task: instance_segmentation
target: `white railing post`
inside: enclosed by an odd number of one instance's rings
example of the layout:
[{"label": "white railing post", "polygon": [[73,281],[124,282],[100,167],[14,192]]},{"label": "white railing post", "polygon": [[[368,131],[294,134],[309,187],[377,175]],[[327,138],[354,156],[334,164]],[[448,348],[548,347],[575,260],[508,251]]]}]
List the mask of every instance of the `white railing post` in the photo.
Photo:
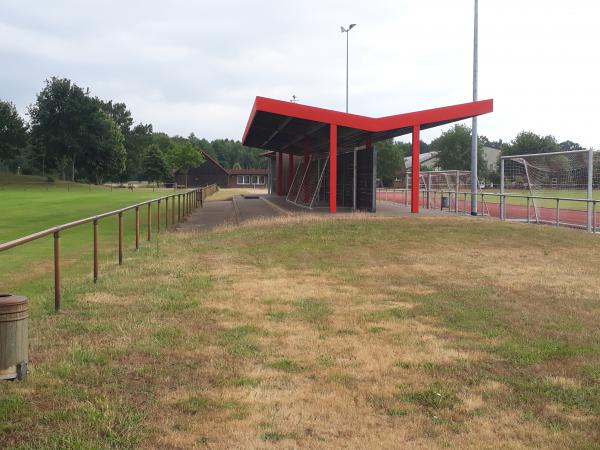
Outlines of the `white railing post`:
[{"label": "white railing post", "polygon": [[592,231],[593,201],[593,150],[590,149],[588,153],[588,162],[587,197],[587,210],[588,214],[587,221],[587,231],[590,232]]},{"label": "white railing post", "polygon": [[505,189],[504,180],[504,160],[502,157],[500,160],[500,192],[501,196],[500,201],[500,218],[501,220],[505,220],[505,203],[506,199],[504,195],[504,187]]}]

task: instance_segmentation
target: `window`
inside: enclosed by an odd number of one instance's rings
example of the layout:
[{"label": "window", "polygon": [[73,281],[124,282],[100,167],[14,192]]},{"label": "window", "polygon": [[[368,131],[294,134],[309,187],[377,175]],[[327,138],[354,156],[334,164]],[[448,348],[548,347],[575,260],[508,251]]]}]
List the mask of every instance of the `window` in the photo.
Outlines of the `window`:
[{"label": "window", "polygon": [[237,184],[240,185],[264,185],[265,183],[265,176],[263,175],[237,175]]}]

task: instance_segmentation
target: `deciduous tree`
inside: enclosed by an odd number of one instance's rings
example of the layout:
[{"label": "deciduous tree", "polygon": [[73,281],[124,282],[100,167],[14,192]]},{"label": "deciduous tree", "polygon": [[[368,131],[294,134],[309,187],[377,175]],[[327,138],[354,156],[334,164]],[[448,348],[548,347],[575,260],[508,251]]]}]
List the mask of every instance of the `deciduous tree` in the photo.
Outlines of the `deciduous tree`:
[{"label": "deciduous tree", "polygon": [[377,143],[377,176],[381,179],[384,186],[390,186],[396,178],[404,168],[404,154],[403,147],[407,144],[397,143],[390,139]]},{"label": "deciduous tree", "polygon": [[[471,128],[458,124],[443,133],[437,138],[431,142],[430,147],[431,151],[437,152],[438,165],[443,170],[471,170]],[[483,157],[481,145],[478,145],[478,167],[479,177],[484,178],[486,165]]]},{"label": "deciduous tree", "polygon": [[7,163],[18,160],[27,144],[27,127],[24,121],[17,112],[15,105],[9,102],[0,101],[0,161]]},{"label": "deciduous tree", "polygon": [[203,160],[203,156],[189,141],[185,140],[186,141],[175,143],[173,144],[167,155],[167,160],[172,168],[172,169],[181,171],[184,175],[186,188],[187,186],[187,177],[189,169],[200,164]]},{"label": "deciduous tree", "polygon": [[157,184],[168,176],[169,168],[164,154],[156,144],[151,144],[146,150],[143,160],[143,174],[148,182],[156,182]]}]

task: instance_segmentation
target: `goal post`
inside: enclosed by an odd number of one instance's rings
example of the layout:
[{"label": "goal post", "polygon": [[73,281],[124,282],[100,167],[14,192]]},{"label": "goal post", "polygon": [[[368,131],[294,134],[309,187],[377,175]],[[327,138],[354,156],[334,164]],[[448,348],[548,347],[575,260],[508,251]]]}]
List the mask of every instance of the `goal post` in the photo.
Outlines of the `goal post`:
[{"label": "goal post", "polygon": [[[600,154],[593,149],[564,151],[545,153],[512,155],[502,156],[500,160],[500,170],[501,218],[506,219],[506,194],[511,193],[527,192],[533,206],[536,222],[541,222],[540,209],[544,200],[537,197],[548,197],[587,200],[587,229],[591,232],[593,221],[593,189],[600,184]],[[529,205],[527,213],[529,218]]]},{"label": "goal post", "polygon": [[314,158],[311,156],[306,165],[302,161],[298,166],[290,188],[286,197],[287,201],[296,205],[310,209],[314,207],[318,193],[321,188],[324,174],[328,166],[329,157],[319,158]]}]

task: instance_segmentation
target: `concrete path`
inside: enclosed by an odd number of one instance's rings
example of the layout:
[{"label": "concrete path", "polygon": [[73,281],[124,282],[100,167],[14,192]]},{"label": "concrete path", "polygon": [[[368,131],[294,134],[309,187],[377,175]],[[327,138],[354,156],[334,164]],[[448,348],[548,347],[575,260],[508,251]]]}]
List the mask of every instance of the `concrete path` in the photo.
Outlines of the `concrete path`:
[{"label": "concrete path", "polygon": [[248,196],[244,197],[240,196],[233,197],[233,204],[237,214],[239,223],[261,217],[273,217],[281,215],[282,212],[267,202],[260,196]]},{"label": "concrete path", "polygon": [[239,196],[235,196],[233,200],[221,201],[206,201],[203,208],[199,208],[190,215],[186,221],[178,225],[176,229],[187,230],[201,230],[208,231],[213,229],[218,226],[226,224],[238,224],[250,220],[262,217],[274,217],[283,214],[279,209],[264,200],[259,196],[253,196],[246,198]]},{"label": "concrete path", "polygon": [[186,220],[177,226],[177,230],[201,230],[208,231],[220,225],[227,224],[237,224],[237,220],[234,207],[231,201],[215,201],[205,202],[203,207],[195,210]]}]

